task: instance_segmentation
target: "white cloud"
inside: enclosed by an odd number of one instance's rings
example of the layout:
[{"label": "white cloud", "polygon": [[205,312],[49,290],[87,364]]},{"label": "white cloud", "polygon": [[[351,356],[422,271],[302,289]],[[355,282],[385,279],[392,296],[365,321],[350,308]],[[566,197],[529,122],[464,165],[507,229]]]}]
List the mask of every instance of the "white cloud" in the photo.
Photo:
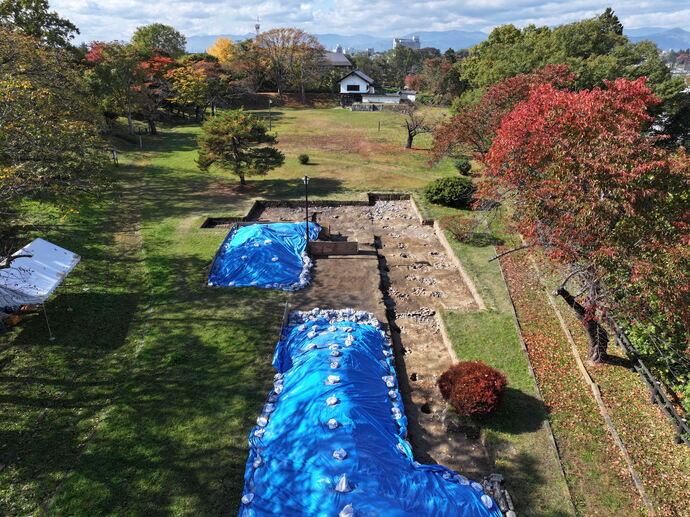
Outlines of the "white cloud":
[{"label": "white cloud", "polygon": [[151,0],[144,2],[137,0],[52,0],[51,8],[72,21],[82,30],[78,41],[129,39],[136,27],[156,22],[172,25],[188,36],[219,34],[242,34],[253,32],[256,16],[260,17],[263,29],[282,26],[297,26],[314,33],[365,34],[386,37],[418,31],[459,29],[488,31],[493,27],[507,23],[523,26],[530,24],[543,25],[557,25],[596,15],[611,5],[627,28],[646,27],[687,27],[690,23],[690,9],[677,0],[642,1],[616,0],[605,2],[598,0],[554,0],[547,2],[536,0],[419,0],[414,2],[357,0],[261,0],[250,2],[243,0]]}]

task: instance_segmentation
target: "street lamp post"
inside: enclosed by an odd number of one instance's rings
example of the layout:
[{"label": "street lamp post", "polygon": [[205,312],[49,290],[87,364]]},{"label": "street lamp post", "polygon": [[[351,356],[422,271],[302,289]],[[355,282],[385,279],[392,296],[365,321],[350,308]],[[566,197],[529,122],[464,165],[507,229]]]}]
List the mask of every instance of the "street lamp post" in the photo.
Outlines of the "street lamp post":
[{"label": "street lamp post", "polygon": [[308,224],[309,220],[308,203],[308,189],[309,177],[306,175],[302,178],[305,186],[305,210],[306,232],[306,245],[308,249],[309,242],[309,228]]},{"label": "street lamp post", "polygon": [[268,102],[269,120],[269,131],[273,130],[272,129],[272,122],[271,111],[272,99],[269,98]]}]

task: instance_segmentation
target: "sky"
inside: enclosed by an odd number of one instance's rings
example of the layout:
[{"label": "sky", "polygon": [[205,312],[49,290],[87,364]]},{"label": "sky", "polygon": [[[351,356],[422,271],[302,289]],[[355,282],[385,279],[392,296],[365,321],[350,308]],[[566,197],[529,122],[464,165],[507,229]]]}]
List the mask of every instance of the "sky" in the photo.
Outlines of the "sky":
[{"label": "sky", "polygon": [[413,2],[396,0],[122,0],[50,0],[51,8],[77,25],[82,32],[75,41],[112,40],[129,40],[136,27],[157,22],[171,25],[187,36],[226,34],[242,35],[254,31],[255,18],[260,17],[262,30],[287,26],[298,27],[316,34],[334,33],[345,35],[365,34],[384,37],[392,37],[417,31],[478,30],[488,33],[494,27],[508,23],[521,27],[530,24],[553,26],[601,14],[606,7],[612,7],[626,28],[654,27],[690,29],[690,2],[683,0],[607,1],[589,0],[417,0]]}]

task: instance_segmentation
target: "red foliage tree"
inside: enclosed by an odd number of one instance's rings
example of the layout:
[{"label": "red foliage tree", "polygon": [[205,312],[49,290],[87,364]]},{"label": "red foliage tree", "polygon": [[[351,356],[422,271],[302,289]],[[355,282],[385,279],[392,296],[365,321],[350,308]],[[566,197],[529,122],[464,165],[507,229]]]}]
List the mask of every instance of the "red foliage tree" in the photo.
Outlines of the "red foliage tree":
[{"label": "red foliage tree", "polygon": [[134,87],[139,95],[137,97],[138,108],[146,120],[151,134],[157,134],[156,122],[160,117],[160,109],[170,95],[171,89],[171,85],[169,81],[166,77],[167,72],[179,66],[179,62],[166,56],[153,55],[140,63],[138,73],[142,75],[144,81],[139,85]]},{"label": "red foliage tree", "polygon": [[[606,87],[576,92],[561,90],[549,83],[537,87],[504,118],[486,157],[486,175],[493,181],[483,186],[484,195],[494,198],[509,195],[516,200],[515,219],[520,232],[527,243],[541,245],[554,260],[569,266],[586,294],[583,318],[587,325],[603,316],[607,307],[616,302],[630,314],[651,308],[690,331],[690,316],[688,264],[690,259],[690,211],[688,207],[690,187],[690,158],[682,151],[673,154],[644,133],[652,121],[647,108],[660,103],[642,79],[632,81],[621,79],[606,83]],[[592,339],[590,358],[594,361],[604,360],[606,351]]]},{"label": "red foliage tree", "polygon": [[526,99],[532,89],[542,84],[550,84],[562,89],[573,84],[576,78],[567,65],[549,65],[530,74],[518,75],[504,80],[490,87],[477,103],[460,108],[457,113],[446,122],[438,126],[434,133],[434,145],[433,152],[435,161],[446,155],[452,156],[472,153],[475,159],[482,161],[489,149],[502,120],[518,102]]},{"label": "red foliage tree", "polygon": [[475,417],[488,414],[496,410],[506,386],[506,377],[497,370],[481,362],[461,362],[452,366],[438,378],[437,383],[444,399],[448,401],[460,415]]}]

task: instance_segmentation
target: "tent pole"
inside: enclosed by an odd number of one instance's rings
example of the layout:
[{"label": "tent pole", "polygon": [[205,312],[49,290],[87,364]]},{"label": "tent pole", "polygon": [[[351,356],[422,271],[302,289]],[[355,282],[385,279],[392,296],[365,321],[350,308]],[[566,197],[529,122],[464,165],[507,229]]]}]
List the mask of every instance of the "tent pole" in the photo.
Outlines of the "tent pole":
[{"label": "tent pole", "polygon": [[43,310],[47,326],[49,333],[49,340],[51,341],[55,340],[55,338],[52,333],[47,314],[46,305],[44,301],[43,306]]}]

